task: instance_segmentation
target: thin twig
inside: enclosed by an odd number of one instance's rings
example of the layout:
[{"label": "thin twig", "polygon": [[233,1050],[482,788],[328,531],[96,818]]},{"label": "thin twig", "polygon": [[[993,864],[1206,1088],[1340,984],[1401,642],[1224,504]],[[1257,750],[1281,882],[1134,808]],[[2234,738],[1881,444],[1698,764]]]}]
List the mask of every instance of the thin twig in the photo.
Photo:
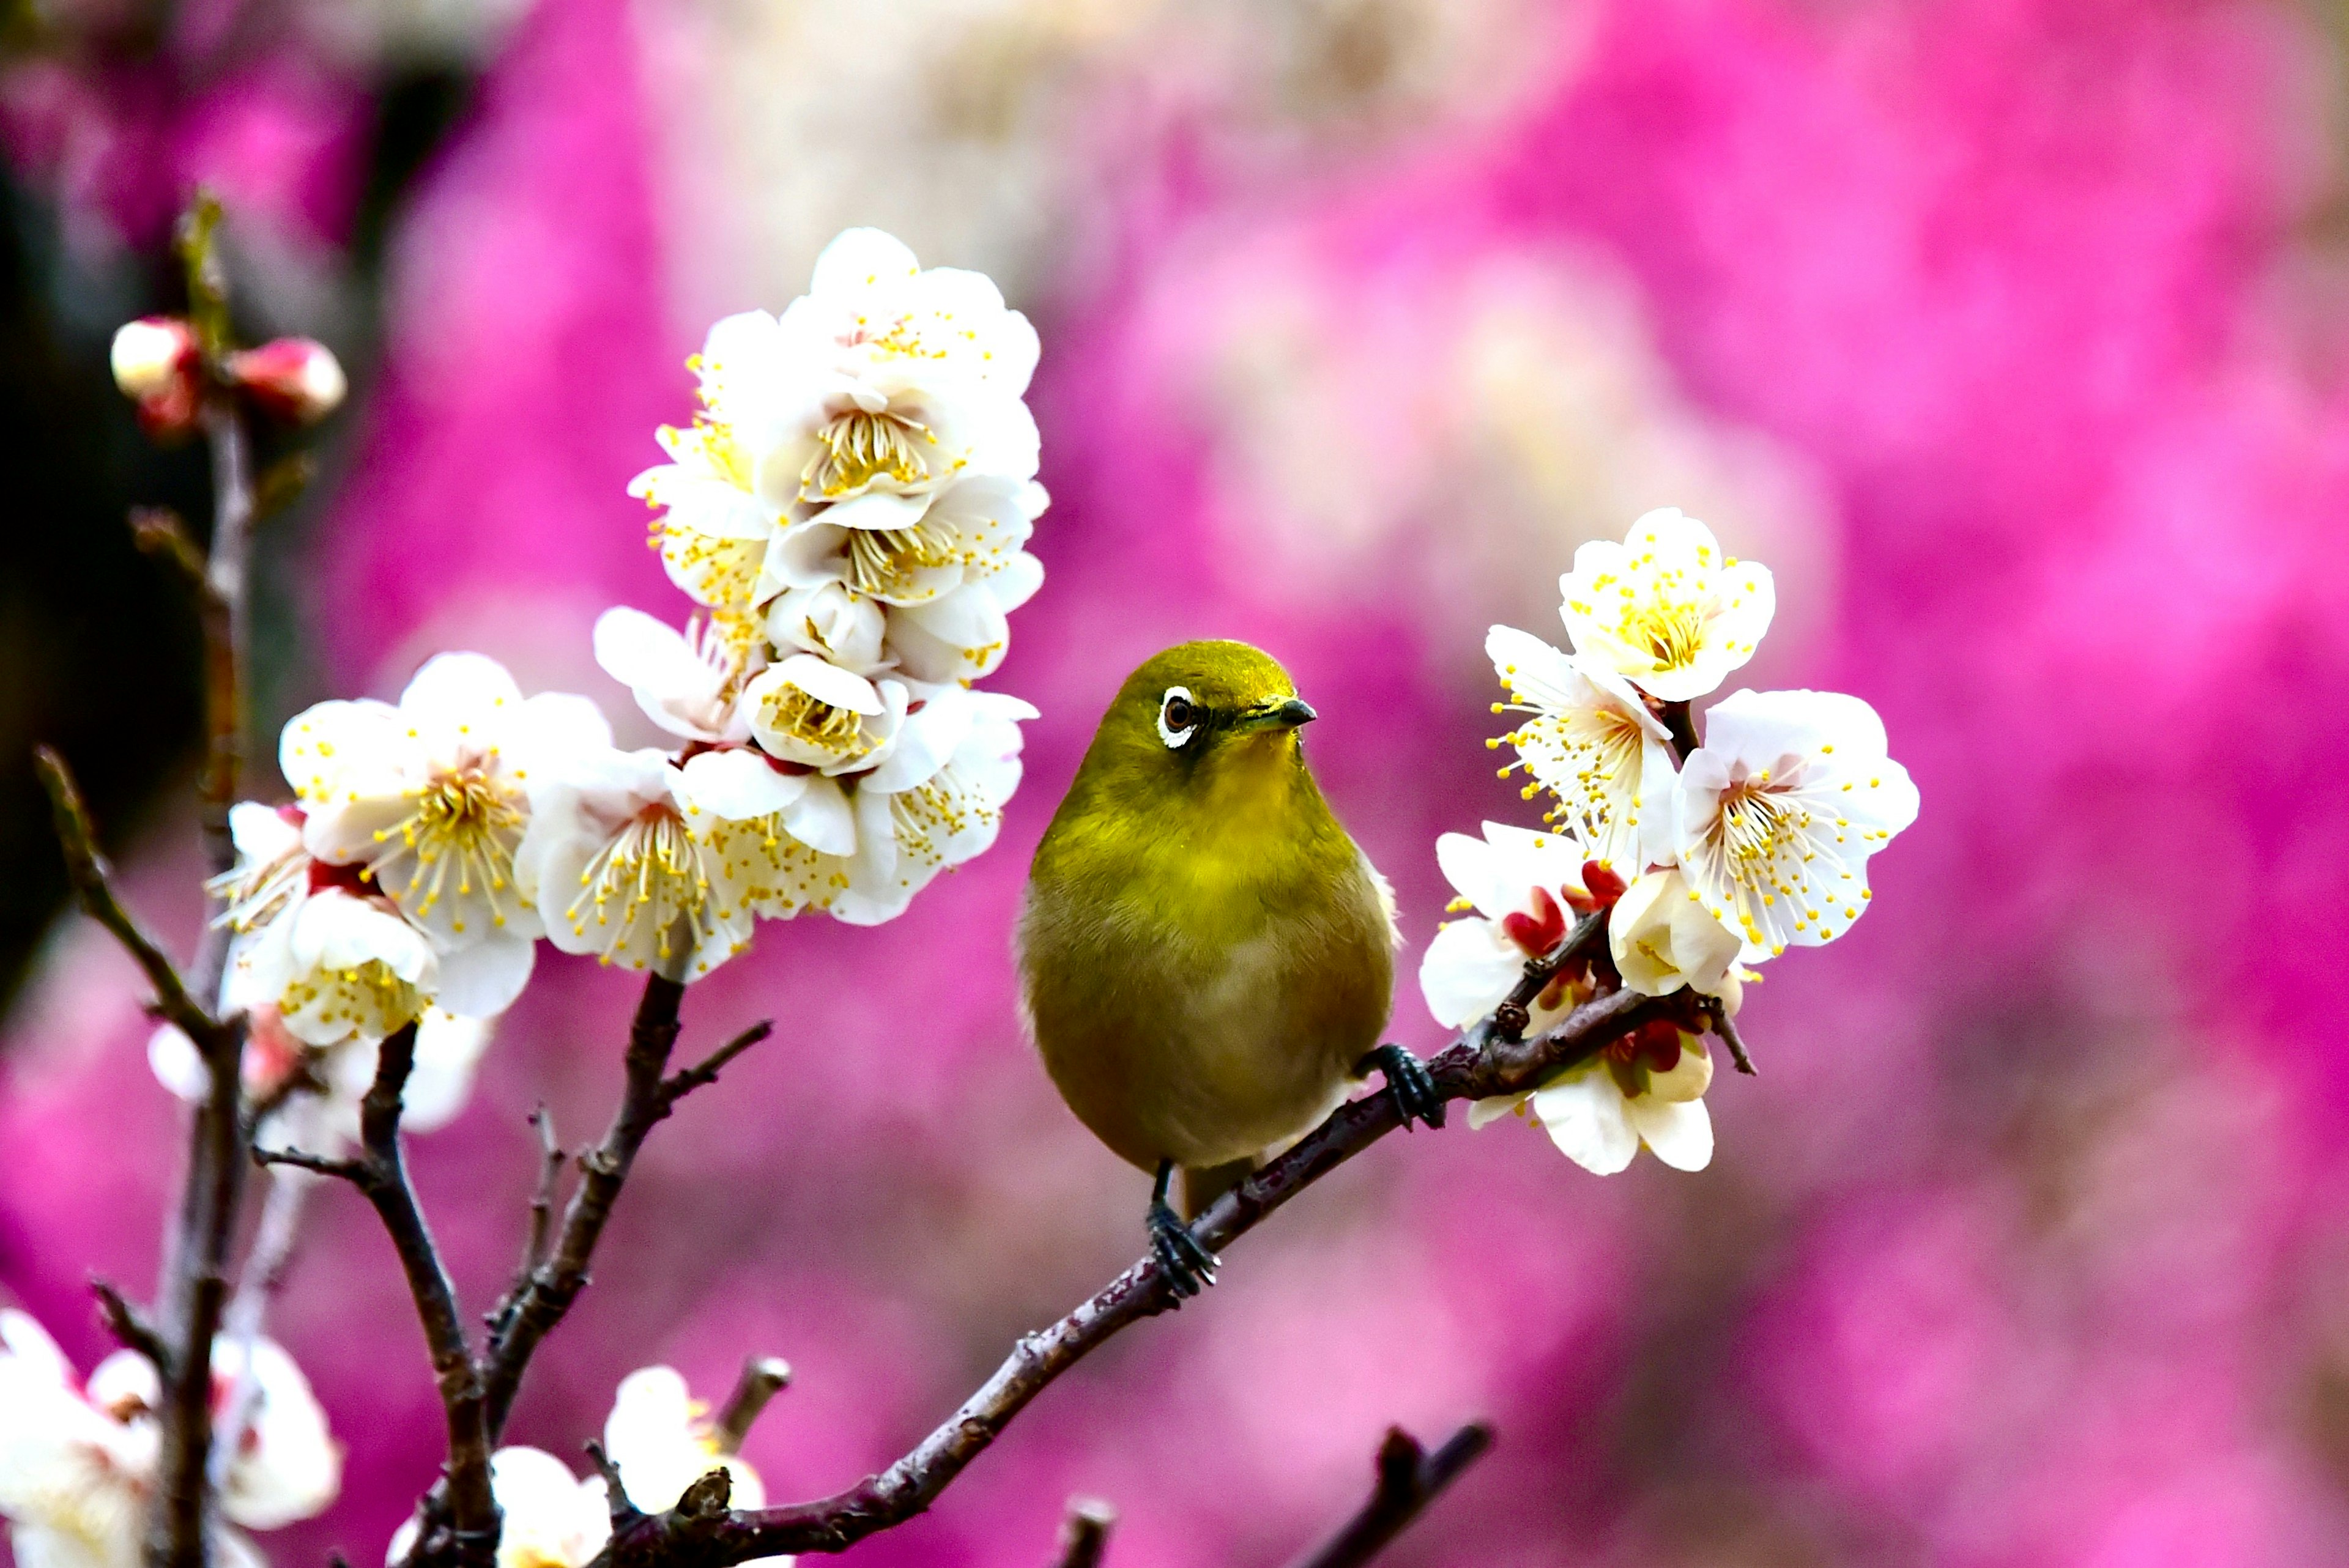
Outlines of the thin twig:
[{"label": "thin twig", "polygon": [[361,1156],[337,1161],[290,1150],[255,1152],[264,1163],[291,1165],[348,1180],[375,1208],[400,1261],[428,1342],[449,1432],[449,1452],[439,1509],[429,1510],[425,1536],[446,1535],[444,1542],[419,1541],[419,1558],[429,1551],[466,1568],[487,1568],[494,1560],[500,1517],[491,1487],[489,1435],[482,1375],[468,1340],[458,1297],[405,1171],[398,1130],[405,1086],[413,1069],[417,1026],[411,1022],[380,1043],[376,1078],[360,1103]]},{"label": "thin twig", "polygon": [[174,1362],[170,1347],[153,1324],[108,1280],[93,1275],[88,1284],[99,1305],[101,1320],[119,1345],[146,1357],[164,1378],[170,1377]]},{"label": "thin twig", "polygon": [[585,1453],[605,1485],[607,1508],[610,1524],[616,1530],[633,1523],[641,1514],[626,1493],[619,1468],[599,1441],[591,1439],[585,1444]]},{"label": "thin twig", "polygon": [[665,1116],[684,1096],[716,1081],[721,1070],[740,1054],[769,1037],[773,1028],[772,1020],[762,1020],[741,1032],[699,1063],[669,1076],[659,1085],[659,1111]]},{"label": "thin twig", "polygon": [[[1051,1326],[1021,1337],[1009,1358],[950,1418],[887,1470],[839,1494],[808,1502],[731,1513],[719,1522],[694,1521],[689,1530],[674,1515],[651,1515],[611,1537],[595,1568],[715,1568],[783,1553],[834,1552],[921,1513],[1050,1382],[1125,1327],[1178,1305],[1154,1259],[1144,1258]],[[1685,995],[1658,998],[1622,989],[1594,998],[1528,1041],[1504,1037],[1488,1016],[1461,1035],[1427,1064],[1439,1096],[1445,1100],[1521,1095],[1656,1018],[1687,1019],[1692,1005]],[[1220,1251],[1303,1191],[1400,1125],[1393,1096],[1380,1093],[1347,1102],[1302,1140],[1215,1202],[1193,1225],[1193,1234],[1211,1251]],[[1570,936],[1551,957],[1529,966],[1521,1001],[1536,996],[1577,947]]]},{"label": "thin twig", "polygon": [[625,1083],[623,1097],[601,1144],[579,1157],[582,1177],[567,1205],[553,1254],[533,1269],[493,1326],[484,1360],[485,1407],[491,1438],[500,1433],[532,1355],[586,1284],[594,1250],[643,1140],[674,1102],[663,1076],[678,1032],[678,1011],[685,987],[679,982],[656,975],[648,976],[633,1024],[624,1061]]},{"label": "thin twig", "polygon": [[1729,1051],[1736,1070],[1748,1076],[1758,1076],[1757,1070],[1748,1052],[1741,1034],[1724,1006],[1716,1006],[1710,1010],[1708,1019],[1713,1033],[1721,1039]]},{"label": "thin twig", "polygon": [[567,1156],[558,1142],[551,1110],[543,1103],[536,1107],[529,1119],[542,1143],[540,1180],[532,1201],[530,1227],[521,1272],[525,1275],[544,1260],[550,1237],[557,1187]]},{"label": "thin twig", "polygon": [[1099,1568],[1103,1560],[1108,1535],[1117,1518],[1115,1508],[1102,1500],[1079,1497],[1069,1500],[1060,1539],[1057,1568]]},{"label": "thin twig", "polygon": [[792,1374],[789,1364],[780,1357],[754,1356],[746,1359],[736,1386],[718,1415],[711,1436],[719,1454],[738,1453],[750,1430],[771,1399],[790,1383]]},{"label": "thin twig", "polygon": [[1361,1509],[1325,1542],[1294,1561],[1289,1568],[1358,1568],[1372,1560],[1464,1471],[1490,1449],[1494,1430],[1487,1423],[1475,1422],[1462,1427],[1431,1454],[1400,1427],[1390,1428],[1377,1457],[1375,1490]]},{"label": "thin twig", "polygon": [[85,802],[63,758],[48,746],[35,747],[36,768],[50,799],[55,827],[65,853],[68,873],[86,912],[116,937],[143,970],[155,992],[157,1012],[185,1032],[209,1061],[229,1031],[191,993],[174,964],[117,896]]}]

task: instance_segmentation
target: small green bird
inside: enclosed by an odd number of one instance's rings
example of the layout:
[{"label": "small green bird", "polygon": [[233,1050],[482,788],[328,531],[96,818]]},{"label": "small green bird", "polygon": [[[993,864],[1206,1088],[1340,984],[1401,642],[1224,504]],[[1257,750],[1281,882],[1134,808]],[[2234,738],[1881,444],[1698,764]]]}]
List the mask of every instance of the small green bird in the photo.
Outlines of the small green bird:
[{"label": "small green bird", "polygon": [[1216,1262],[1166,1203],[1174,1169],[1185,1170],[1185,1205],[1192,1218],[1268,1153],[1309,1130],[1344,1097],[1349,1081],[1379,1066],[1405,1118],[1442,1125],[1442,1107],[1423,1064],[1402,1047],[1377,1044],[1390,1008],[1396,932],[1389,887],[1331,813],[1303,758],[1298,729],[1316,717],[1276,660],[1244,643],[1205,640],[1163,651],[1131,674],[1107,712],[1033,860],[1019,934],[1025,1012],[1048,1071],[1076,1116],[1119,1156],[1156,1176],[1146,1222],[1154,1251],[1180,1299],[1212,1283]]}]

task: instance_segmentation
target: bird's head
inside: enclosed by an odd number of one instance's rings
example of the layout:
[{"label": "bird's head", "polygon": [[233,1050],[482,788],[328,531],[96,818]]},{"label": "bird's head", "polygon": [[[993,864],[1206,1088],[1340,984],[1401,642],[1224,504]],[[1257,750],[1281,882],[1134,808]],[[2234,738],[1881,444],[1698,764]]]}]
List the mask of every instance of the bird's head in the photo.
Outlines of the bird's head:
[{"label": "bird's head", "polygon": [[1221,640],[1185,643],[1154,655],[1129,676],[1101,723],[1087,766],[1112,771],[1128,786],[1217,794],[1299,769],[1297,730],[1316,717],[1277,660],[1247,644]]}]

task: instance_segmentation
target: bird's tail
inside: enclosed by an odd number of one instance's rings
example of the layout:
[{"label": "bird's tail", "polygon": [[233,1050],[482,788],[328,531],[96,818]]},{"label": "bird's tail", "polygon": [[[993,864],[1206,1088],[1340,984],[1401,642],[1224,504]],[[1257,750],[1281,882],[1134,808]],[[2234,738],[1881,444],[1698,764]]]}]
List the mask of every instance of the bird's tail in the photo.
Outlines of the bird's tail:
[{"label": "bird's tail", "polygon": [[1214,1167],[1201,1168],[1184,1167],[1182,1171],[1182,1211],[1186,1222],[1195,1219],[1218,1197],[1236,1187],[1257,1167],[1257,1158],[1247,1157]]}]

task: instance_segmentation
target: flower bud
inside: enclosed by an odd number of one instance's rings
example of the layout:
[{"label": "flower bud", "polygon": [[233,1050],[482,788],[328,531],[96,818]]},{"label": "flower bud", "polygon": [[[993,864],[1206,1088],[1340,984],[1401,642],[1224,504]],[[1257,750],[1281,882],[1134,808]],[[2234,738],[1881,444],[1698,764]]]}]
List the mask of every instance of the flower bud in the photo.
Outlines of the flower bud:
[{"label": "flower bud", "polygon": [[141,403],[170,392],[175,380],[191,378],[197,351],[193,336],[186,322],[172,317],[149,316],[121,325],[113,338],[110,354],[111,371],[120,391]]},{"label": "flower bud", "polygon": [[233,353],[226,358],[226,374],[235,383],[243,387],[264,410],[291,423],[310,424],[331,413],[344,399],[348,387],[345,374],[335,356],[323,345],[310,338],[278,338],[254,349]]}]

